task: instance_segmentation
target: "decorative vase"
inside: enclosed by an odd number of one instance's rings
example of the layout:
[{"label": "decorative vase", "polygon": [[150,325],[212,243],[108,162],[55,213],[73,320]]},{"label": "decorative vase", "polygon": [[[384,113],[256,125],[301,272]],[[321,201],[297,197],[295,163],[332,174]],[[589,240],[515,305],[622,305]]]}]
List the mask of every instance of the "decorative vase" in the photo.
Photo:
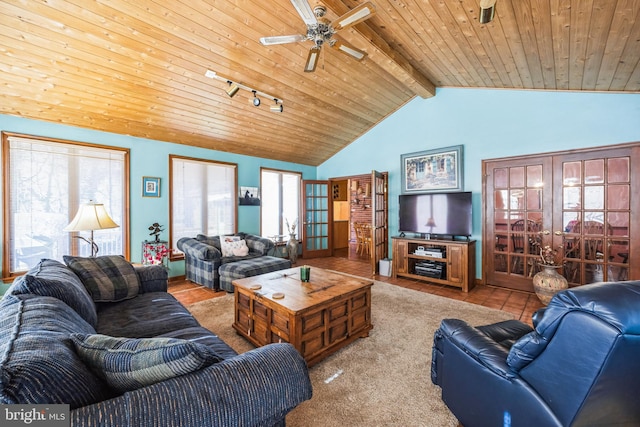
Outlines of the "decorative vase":
[{"label": "decorative vase", "polygon": [[533,286],[536,294],[542,303],[546,306],[557,292],[568,288],[568,282],[566,278],[558,273],[556,270],[562,266],[560,265],[541,264],[543,270],[535,274],[533,278]]},{"label": "decorative vase", "polygon": [[292,264],[294,264],[297,262],[298,250],[298,241],[295,235],[296,234],[290,234],[290,238],[287,244],[288,257]]}]

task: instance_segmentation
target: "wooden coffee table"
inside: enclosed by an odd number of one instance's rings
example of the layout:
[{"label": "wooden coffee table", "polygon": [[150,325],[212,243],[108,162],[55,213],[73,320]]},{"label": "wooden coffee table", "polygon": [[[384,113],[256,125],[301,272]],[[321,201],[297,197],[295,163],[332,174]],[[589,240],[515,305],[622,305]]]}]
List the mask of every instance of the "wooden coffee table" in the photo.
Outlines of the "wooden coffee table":
[{"label": "wooden coffee table", "polygon": [[372,280],[354,277],[318,268],[312,266],[309,282],[300,282],[300,268],[298,267],[232,281],[234,288],[235,310],[233,327],[238,333],[257,346],[278,342],[289,342],[302,354],[309,367],[360,337],[367,337],[373,326],[371,322],[371,292]]}]

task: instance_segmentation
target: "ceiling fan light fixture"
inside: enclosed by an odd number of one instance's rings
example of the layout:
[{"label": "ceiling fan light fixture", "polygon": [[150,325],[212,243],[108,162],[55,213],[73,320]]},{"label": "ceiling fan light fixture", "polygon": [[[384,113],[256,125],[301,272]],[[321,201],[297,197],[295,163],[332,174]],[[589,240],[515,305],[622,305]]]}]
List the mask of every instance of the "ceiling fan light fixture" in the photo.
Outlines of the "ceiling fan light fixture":
[{"label": "ceiling fan light fixture", "polygon": [[239,86],[234,83],[230,81],[228,81],[229,85],[229,87],[226,91],[226,92],[230,98],[231,96],[231,98],[236,95],[240,88],[239,87]]},{"label": "ceiling fan light fixture", "polygon": [[479,20],[480,24],[486,24],[490,22],[494,19],[495,13],[495,6],[496,0],[480,0],[480,9]]}]

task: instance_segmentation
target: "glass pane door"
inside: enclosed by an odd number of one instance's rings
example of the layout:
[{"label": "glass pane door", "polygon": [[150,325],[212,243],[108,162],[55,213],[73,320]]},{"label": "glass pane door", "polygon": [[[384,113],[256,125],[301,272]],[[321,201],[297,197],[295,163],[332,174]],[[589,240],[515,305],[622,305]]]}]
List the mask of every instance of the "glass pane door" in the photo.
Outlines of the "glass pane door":
[{"label": "glass pane door", "polygon": [[576,159],[562,157],[556,166],[562,179],[562,204],[561,209],[562,245],[564,256],[564,275],[571,285],[575,285],[606,281],[626,280],[629,276],[629,262],[631,227],[631,158],[625,155],[613,157],[592,157]]},{"label": "glass pane door", "polygon": [[485,260],[487,283],[498,285],[514,289],[525,290],[532,290],[532,277],[538,270],[540,246],[548,244],[552,216],[550,208],[552,204],[551,191],[551,160],[545,157],[533,159],[489,162],[486,166],[486,209],[485,214],[489,219],[486,223],[485,253],[491,258]]},{"label": "glass pane door", "polygon": [[640,279],[640,264],[631,262],[640,251],[640,233],[636,216],[640,214],[640,199],[638,191],[631,186],[633,182],[640,182],[640,144],[632,143],[609,147],[511,159],[500,159],[483,162],[485,177],[484,203],[483,268],[485,283],[532,291],[531,279],[537,270],[537,252],[541,246],[549,245],[556,253],[556,262],[563,264],[562,272],[571,287],[597,282]]},{"label": "glass pane door", "polygon": [[303,181],[303,192],[304,204],[302,235],[303,242],[302,255],[309,258],[314,257],[327,256],[331,256],[331,245],[330,224],[331,204],[329,198],[329,181]]}]

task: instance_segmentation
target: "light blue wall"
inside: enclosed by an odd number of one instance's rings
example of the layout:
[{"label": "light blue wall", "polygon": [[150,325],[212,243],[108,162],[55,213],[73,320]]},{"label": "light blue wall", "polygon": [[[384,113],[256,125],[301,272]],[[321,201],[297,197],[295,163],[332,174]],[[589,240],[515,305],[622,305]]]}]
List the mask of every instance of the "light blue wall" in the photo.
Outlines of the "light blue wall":
[{"label": "light blue wall", "polygon": [[527,154],[640,141],[640,94],[615,94],[467,89],[438,89],[435,97],[428,99],[416,98],[317,168],[318,179],[361,174],[374,170],[389,172],[389,228],[391,236],[396,235],[398,228],[398,196],[401,188],[400,161],[401,154],[463,144],[464,148],[464,191],[473,191],[473,238],[477,240],[477,277],[481,276],[482,185],[481,160]]},{"label": "light blue wall", "polygon": [[[316,167],[246,156],[182,145],[103,132],[94,131],[80,128],[4,115],[0,115],[0,130],[11,132],[128,148],[130,149],[130,200],[131,260],[138,263],[141,258],[141,242],[150,238],[148,228],[152,223],[157,222],[165,226],[165,231],[161,234],[161,238],[168,238],[169,211],[168,182],[168,156],[172,154],[203,159],[210,159],[238,164],[238,185],[243,186],[260,187],[260,168],[262,167],[301,172],[304,179],[316,179]],[[260,208],[253,206],[238,206],[238,230],[253,233],[260,233]],[[142,176],[161,177],[161,198],[142,198]],[[184,274],[184,262],[176,262],[171,265],[171,276]]]},{"label": "light blue wall", "polygon": [[[140,260],[140,242],[148,238],[148,226],[152,223],[168,224],[168,155],[172,154],[237,163],[239,184],[243,186],[259,186],[259,170],[260,166],[302,172],[304,179],[322,179],[367,173],[373,169],[389,172],[390,182],[390,234],[396,234],[398,223],[398,196],[400,188],[400,154],[462,144],[464,148],[464,190],[474,192],[474,239],[481,239],[481,160],[517,155],[640,141],[640,95],[526,91],[459,89],[438,89],[436,96],[427,100],[416,98],[317,168],[144,139],[1,115],[0,130],[129,148],[131,152],[131,253],[133,262]],[[240,206],[238,230],[259,233],[259,207]],[[162,177],[160,199],[141,197],[141,176]],[[184,263],[173,263],[171,276],[184,274]],[[478,278],[481,273],[481,255],[478,249]]]}]

